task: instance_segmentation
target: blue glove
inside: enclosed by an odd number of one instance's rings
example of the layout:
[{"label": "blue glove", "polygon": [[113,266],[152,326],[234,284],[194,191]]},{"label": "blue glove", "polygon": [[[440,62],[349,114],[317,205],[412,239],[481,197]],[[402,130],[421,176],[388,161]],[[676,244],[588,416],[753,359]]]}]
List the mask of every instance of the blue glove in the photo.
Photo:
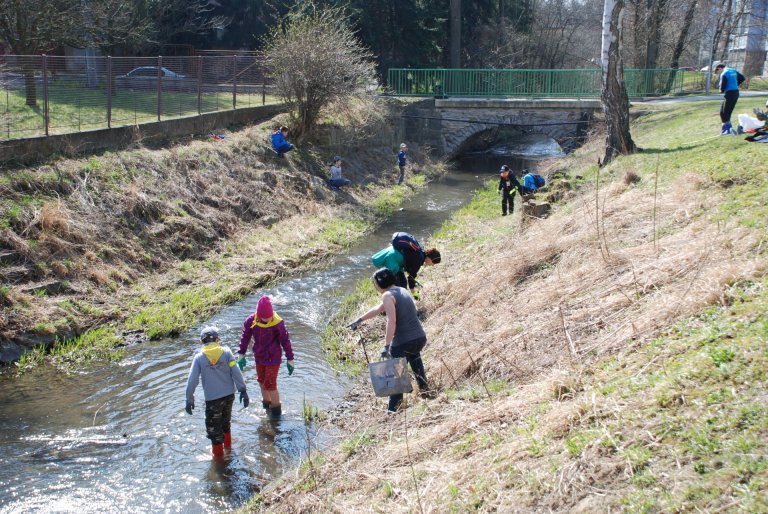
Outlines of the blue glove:
[{"label": "blue glove", "polygon": [[187,401],[185,406],[185,410],[187,413],[187,414],[191,415],[195,405],[194,404],[194,400],[190,402],[188,401]]},{"label": "blue glove", "polygon": [[291,376],[294,371],[295,367],[292,362],[293,361],[286,361],[286,365],[288,372],[289,376]]},{"label": "blue glove", "polygon": [[247,408],[248,407],[250,402],[249,399],[246,389],[242,389],[244,390],[239,391],[239,402],[243,404],[243,408]]},{"label": "blue glove", "polygon": [[237,361],[237,365],[238,365],[241,371],[243,371],[246,366],[246,360],[245,356],[241,356],[241,358]]}]

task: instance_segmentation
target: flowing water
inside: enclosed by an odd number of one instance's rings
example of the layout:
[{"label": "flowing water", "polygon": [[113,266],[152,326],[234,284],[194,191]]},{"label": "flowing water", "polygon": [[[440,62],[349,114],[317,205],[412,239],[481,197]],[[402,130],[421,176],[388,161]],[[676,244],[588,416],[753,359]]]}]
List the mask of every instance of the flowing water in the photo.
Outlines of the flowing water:
[{"label": "flowing water", "polygon": [[225,343],[236,350],[243,321],[255,308],[256,300],[265,293],[273,297],[276,311],[285,319],[296,355],[296,372],[289,378],[283,365],[278,379],[284,411],[280,421],[269,421],[262,410],[251,355],[245,375],[253,403],[244,411],[236,402],[233,412],[233,451],[225,464],[211,462],[209,441],[205,437],[202,386],[198,387],[194,415],[184,413],[184,390],[192,356],[198,348],[199,326],[178,338],[152,342],[129,348],[126,357],[117,364],[96,364],[80,373],[66,375],[47,366],[0,385],[0,512],[213,512],[236,508],[273,478],[296,465],[307,447],[307,438],[321,446],[328,443],[332,434],[318,433],[302,421],[303,400],[323,410],[335,405],[349,387],[346,378],[333,372],[325,362],[320,347],[320,335],[344,294],[349,293],[360,278],[372,274],[370,255],[387,244],[393,231],[408,231],[422,240],[440,226],[450,213],[471,198],[473,190],[496,174],[500,164],[506,163],[517,169],[531,166],[530,162],[490,155],[463,161],[458,170],[429,185],[349,253],[337,257],[327,269],[287,280],[271,289],[257,291],[240,302],[227,307],[202,325],[217,324]]}]

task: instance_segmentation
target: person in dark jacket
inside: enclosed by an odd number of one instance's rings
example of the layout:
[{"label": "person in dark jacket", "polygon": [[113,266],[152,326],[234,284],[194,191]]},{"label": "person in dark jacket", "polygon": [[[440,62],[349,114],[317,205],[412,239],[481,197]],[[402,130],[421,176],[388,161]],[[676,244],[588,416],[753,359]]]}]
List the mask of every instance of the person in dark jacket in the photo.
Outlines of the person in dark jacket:
[{"label": "person in dark jacket", "polygon": [[498,190],[501,194],[502,216],[506,216],[508,211],[511,215],[514,210],[514,199],[515,195],[518,190],[522,191],[522,186],[507,165],[502,165],[500,172],[500,180]]},{"label": "person in dark jacket", "polygon": [[[388,268],[381,268],[374,273],[373,278],[374,286],[381,295],[381,302],[354,321],[349,327],[356,329],[365,320],[373,318],[382,313],[386,313],[387,320],[385,335],[385,345],[382,352],[382,357],[390,357],[394,358],[405,357],[412,370],[419,388],[419,394],[424,398],[431,397],[433,393],[429,390],[421,354],[427,342],[426,334],[419,320],[414,300],[410,293],[405,289],[396,285],[394,275]],[[387,413],[396,413],[403,399],[403,394],[396,394],[389,397]]]},{"label": "person in dark jacket", "polygon": [[220,344],[219,330],[215,327],[205,327],[201,332],[200,338],[203,345],[200,351],[196,354],[191,367],[186,388],[186,412],[191,415],[195,407],[194,392],[201,379],[205,398],[205,423],[207,436],[211,441],[213,458],[218,459],[224,458],[224,450],[232,447],[231,430],[231,416],[235,390],[240,392],[240,402],[248,408],[249,402],[245,381],[230,349]]},{"label": "person in dark jacket", "polygon": [[400,151],[397,156],[400,173],[398,181],[398,184],[400,184],[404,181],[404,177],[405,169],[407,162],[407,146],[405,143],[401,143],[400,147]]},{"label": "person in dark jacket", "polygon": [[722,124],[721,135],[737,134],[737,131],[732,128],[731,120],[731,116],[739,97],[739,86],[745,79],[743,75],[733,68],[727,67],[721,63],[716,66],[715,70],[719,75],[719,91],[724,94],[724,99],[721,105],[720,114]]},{"label": "person in dark jacket", "polygon": [[277,153],[277,157],[283,158],[284,154],[294,149],[294,145],[289,143],[286,138],[288,134],[288,127],[283,126],[272,132],[271,139],[273,150]]}]

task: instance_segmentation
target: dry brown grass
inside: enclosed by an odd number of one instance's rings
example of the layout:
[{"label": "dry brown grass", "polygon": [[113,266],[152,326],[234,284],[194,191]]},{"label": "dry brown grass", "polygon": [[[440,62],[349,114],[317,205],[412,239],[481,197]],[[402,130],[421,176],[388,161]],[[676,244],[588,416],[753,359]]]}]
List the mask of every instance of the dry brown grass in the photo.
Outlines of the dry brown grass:
[{"label": "dry brown grass", "polygon": [[[638,185],[639,172],[624,162],[615,166],[599,192],[589,187],[568,204],[560,205],[550,218],[512,226],[504,219],[468,223],[453,239],[466,237],[474,243],[452,248],[450,240],[432,242],[447,249],[443,263],[424,272],[426,321],[429,343],[425,353],[428,377],[443,393],[434,401],[410,400],[407,412],[385,418],[383,405],[363,389],[363,399],[350,419],[342,423],[347,442],[363,432],[374,440],[349,456],[330,453],[312,483],[303,471],[264,497],[273,512],[603,512],[621,507],[617,502],[635,470],[623,451],[637,441],[616,442],[620,450],[601,454],[593,446],[573,460],[558,450],[549,470],[539,457],[551,440],[578,422],[620,418],[623,406],[580,399],[582,374],[607,355],[640,347],[681,316],[695,314],[708,304],[728,302],[727,288],[736,282],[765,274],[766,259],[754,251],[762,235],[731,222],[717,225],[707,213],[719,194],[703,177],[689,176],[660,188],[654,203],[654,189]],[[516,392],[487,395],[485,386],[495,380],[510,385]],[[417,474],[421,505],[417,501],[410,464]],[[582,153],[582,161],[589,160],[589,148]],[[403,435],[407,429],[410,455]],[[644,445],[648,436],[637,433]],[[611,441],[613,433],[600,434]]]}]

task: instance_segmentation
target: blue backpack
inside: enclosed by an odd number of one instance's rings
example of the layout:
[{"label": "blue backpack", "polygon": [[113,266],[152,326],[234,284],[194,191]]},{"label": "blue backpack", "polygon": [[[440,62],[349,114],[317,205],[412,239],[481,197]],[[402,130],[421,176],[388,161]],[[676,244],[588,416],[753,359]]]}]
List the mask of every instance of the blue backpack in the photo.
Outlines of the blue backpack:
[{"label": "blue backpack", "polygon": [[545,181],[544,177],[538,174],[533,174],[532,176],[537,189],[545,186]]}]

